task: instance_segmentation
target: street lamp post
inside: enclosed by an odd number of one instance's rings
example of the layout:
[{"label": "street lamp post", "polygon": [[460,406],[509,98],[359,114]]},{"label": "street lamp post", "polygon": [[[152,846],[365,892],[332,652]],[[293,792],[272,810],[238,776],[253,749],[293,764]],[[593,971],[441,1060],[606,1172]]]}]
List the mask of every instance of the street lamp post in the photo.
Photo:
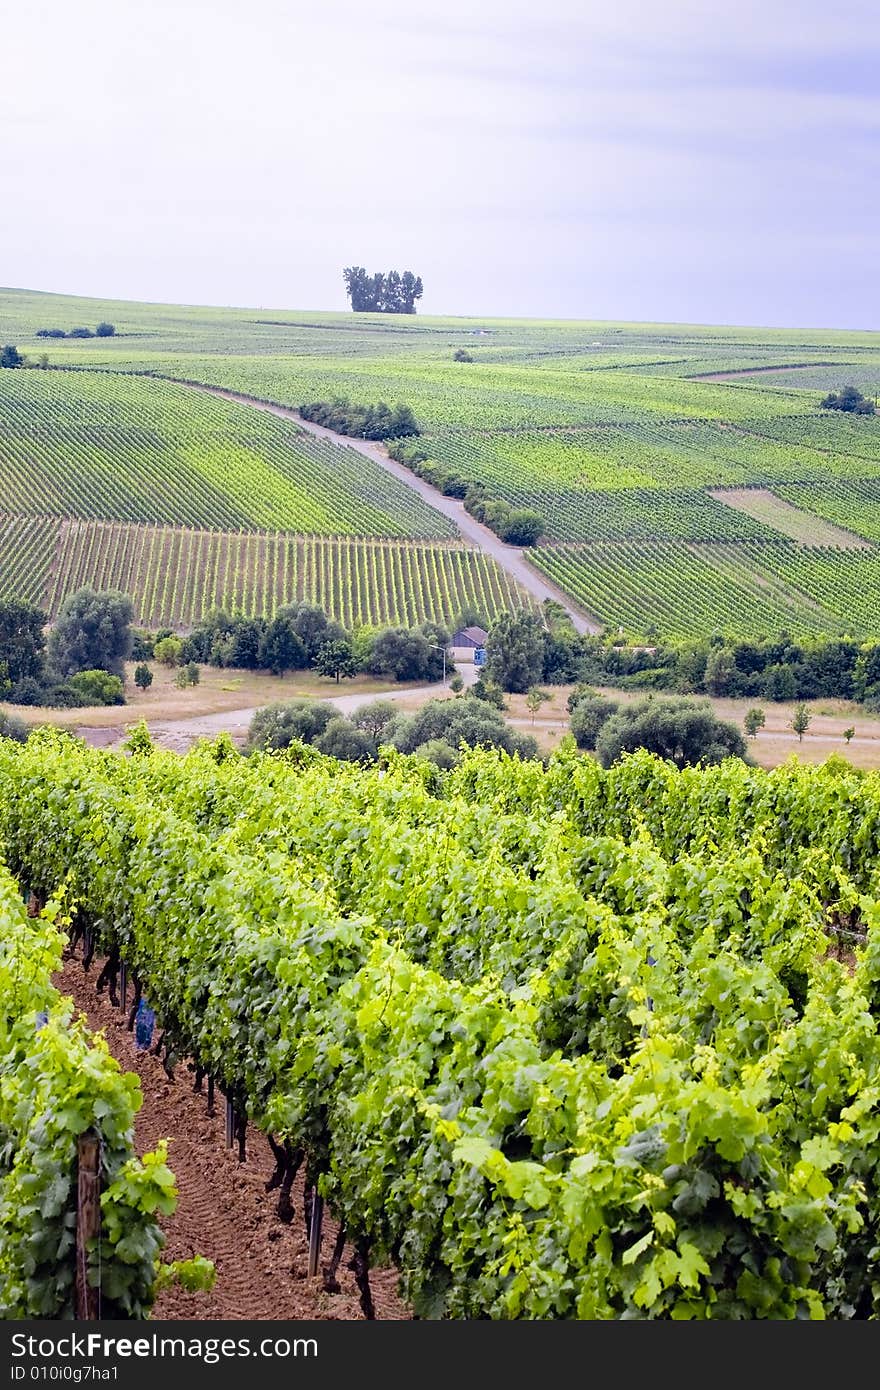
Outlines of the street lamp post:
[{"label": "street lamp post", "polygon": [[428,644],[433,648],[442,651],[443,657],[443,671],[442,680],[443,688],[446,689],[446,670],[447,648],[435,643]]}]

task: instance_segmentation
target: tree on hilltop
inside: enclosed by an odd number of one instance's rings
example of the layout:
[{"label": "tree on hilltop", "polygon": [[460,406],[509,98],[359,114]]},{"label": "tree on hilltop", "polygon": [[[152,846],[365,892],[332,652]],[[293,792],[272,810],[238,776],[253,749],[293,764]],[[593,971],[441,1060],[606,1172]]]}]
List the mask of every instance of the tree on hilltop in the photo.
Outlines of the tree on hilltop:
[{"label": "tree on hilltop", "polygon": [[416,313],[415,302],[423,296],[423,286],[421,278],[407,270],[401,274],[394,269],[387,273],[377,272],[371,275],[361,265],[344,268],[343,276],[353,312]]}]

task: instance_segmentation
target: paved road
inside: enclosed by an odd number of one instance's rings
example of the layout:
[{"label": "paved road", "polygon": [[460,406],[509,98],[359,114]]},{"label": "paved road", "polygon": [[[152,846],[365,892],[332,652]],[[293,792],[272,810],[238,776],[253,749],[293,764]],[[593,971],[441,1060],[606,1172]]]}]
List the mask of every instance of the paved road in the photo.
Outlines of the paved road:
[{"label": "paved road", "polygon": [[383,447],[375,442],[345,437],[323,427],[302,419],[292,408],[264,402],[248,395],[223,388],[176,380],[179,384],[293,420],[304,430],[355,450],[369,457],[419,495],[431,506],[451,519],[465,538],[491,557],[519,583],[540,602],[552,598],[566,609],[576,630],[580,633],[598,633],[602,627],[594,618],[575,605],[567,594],[532,568],[524,557],[523,549],[506,544],[469,514],[460,500],[448,497],[389,456]]}]

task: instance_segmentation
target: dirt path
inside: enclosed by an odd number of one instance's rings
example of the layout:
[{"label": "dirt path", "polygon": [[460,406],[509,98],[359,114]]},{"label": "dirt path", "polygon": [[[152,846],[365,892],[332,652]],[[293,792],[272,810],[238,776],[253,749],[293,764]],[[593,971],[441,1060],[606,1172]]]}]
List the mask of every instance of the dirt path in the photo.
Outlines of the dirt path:
[{"label": "dirt path", "polygon": [[[183,719],[148,721],[149,733],[160,746],[175,752],[185,752],[198,738],[214,738],[226,731],[238,743],[245,740],[253,716],[261,705],[229,711],[198,715]],[[421,687],[405,687],[398,691],[389,691],[378,694],[366,693],[322,697],[321,702],[334,705],[342,714],[349,715],[362,705],[378,700],[395,702],[427,699],[440,696],[446,688],[439,682]],[[91,730],[83,726],[76,731],[93,746],[116,747],[128,737],[124,725]],[[467,686],[477,677],[473,667],[463,664],[461,672]]]},{"label": "dirt path", "polygon": [[577,633],[599,633],[602,625],[574,604],[566,593],[534,570],[527,562],[522,549],[505,544],[491,530],[475,520],[466,510],[460,500],[448,497],[389,456],[381,444],[342,436],[326,428],[302,419],[296,411],[290,408],[264,402],[242,393],[174,378],[167,378],[190,388],[253,407],[284,418],[294,420],[301,429],[357,451],[372,459],[406,486],[420,495],[430,506],[453,520],[462,536],[492,558],[524,588],[540,602],[551,599],[559,603],[567,610]]},{"label": "dirt path", "polygon": [[[225,1103],[218,1091],[214,1118],[208,1116],[205,1096],[193,1093],[193,1076],[182,1063],[170,1082],[157,1058],[136,1050],[122,1011],[111,1006],[106,994],[95,995],[94,984],[103,963],[96,958],[86,976],[79,956],[66,960],[55,982],[61,991],[72,996],[93,1030],[103,1030],[110,1050],[125,1069],[139,1073],[145,1102],[135,1121],[137,1153],[151,1150],[162,1138],[170,1138],[169,1163],[177,1178],[179,1197],[176,1212],[161,1222],[167,1236],[164,1259],[184,1259],[199,1254],[214,1260],[218,1275],[213,1291],[191,1294],[171,1287],[161,1294],[153,1311],[156,1319],[360,1320],[363,1316],[353,1274],[345,1267],[353,1252],[347,1247],[338,1271],[339,1293],[326,1292],[322,1275],[309,1279],[301,1176],[293,1187],[294,1217],[289,1226],[277,1217],[275,1193],[266,1193],[265,1184],[275,1166],[264,1135],[248,1127],[245,1164],[239,1164],[236,1151],[225,1148]],[[378,1319],[406,1319],[411,1315],[396,1295],[396,1276],[389,1270],[371,1271],[370,1284]],[[335,1222],[325,1219],[321,1265],[329,1261],[337,1234]]]}]

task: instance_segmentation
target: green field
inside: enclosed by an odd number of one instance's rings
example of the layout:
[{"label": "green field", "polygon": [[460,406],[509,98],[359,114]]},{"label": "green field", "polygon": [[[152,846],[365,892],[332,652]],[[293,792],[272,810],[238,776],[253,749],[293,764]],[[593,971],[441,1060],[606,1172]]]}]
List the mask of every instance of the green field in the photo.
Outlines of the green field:
[{"label": "green field", "polygon": [[[466,481],[542,514],[546,534],[533,562],[603,621],[667,635],[724,627],[734,634],[786,621],[805,634],[852,623],[870,632],[875,624],[873,560],[880,540],[880,418],[842,416],[819,409],[823,391],[850,379],[867,391],[880,376],[880,334],[685,325],[383,316],[120,303],[0,290],[0,338],[67,370],[0,372],[0,502],[7,517],[0,543],[0,591],[62,592],[49,538],[52,520],[118,523],[119,552],[107,573],[135,575],[137,527],[207,536],[197,543],[170,541],[197,571],[164,599],[146,578],[134,585],[145,613],[180,624],[198,608],[194,594],[226,592],[227,581],[211,577],[228,552],[232,589],[264,612],[283,601],[290,576],[271,564],[239,591],[239,570],[260,566],[219,536],[272,533],[297,550],[305,592],[334,592],[334,611],[353,615],[367,607],[363,553],[385,541],[454,542],[456,525],[369,457],[301,432],[296,424],[176,383],[215,385],[287,407],[338,395],[364,402],[408,403],[420,422],[425,450]],[[430,565],[397,575],[398,597],[370,599],[374,613],[444,612],[443,579],[433,593]],[[67,527],[55,535],[69,575],[96,572],[88,550],[100,530]],[[112,339],[42,340],[37,329],[95,324],[105,318],[117,326]],[[869,543],[859,554],[836,549],[820,517]],[[308,550],[296,537],[360,538],[365,545]],[[761,490],[742,506],[728,505],[719,489]],[[331,588],[317,567],[319,554],[336,556]],[[461,346],[474,360],[452,361]],[[517,602],[508,586],[498,603]]]}]

